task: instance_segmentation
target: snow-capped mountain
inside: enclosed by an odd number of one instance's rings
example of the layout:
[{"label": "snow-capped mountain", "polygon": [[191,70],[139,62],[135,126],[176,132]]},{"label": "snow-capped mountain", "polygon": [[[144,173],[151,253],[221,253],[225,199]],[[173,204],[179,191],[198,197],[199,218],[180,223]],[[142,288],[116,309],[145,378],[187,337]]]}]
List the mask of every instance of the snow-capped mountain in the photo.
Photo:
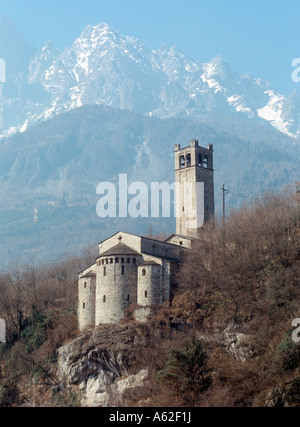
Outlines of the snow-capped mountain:
[{"label": "snow-capped mountain", "polygon": [[[295,91],[287,98],[276,91],[269,83],[247,75],[238,75],[220,55],[204,64],[187,56],[177,47],[168,48],[163,44],[159,50],[152,50],[133,37],[125,36],[103,22],[97,26],[87,26],[72,46],[62,51],[56,50],[49,41],[40,52],[32,52],[32,56],[24,58],[22,76],[26,73],[26,80],[15,77],[15,91],[7,91],[8,85],[4,84],[2,96],[2,117],[0,135],[7,136],[18,131],[25,131],[29,126],[80,106],[91,104],[105,105],[162,118],[181,117],[196,117],[204,122],[207,115],[239,116],[268,126],[272,126],[281,132],[292,137],[298,137],[300,132],[300,95]],[[4,57],[0,42],[0,57]]]}]

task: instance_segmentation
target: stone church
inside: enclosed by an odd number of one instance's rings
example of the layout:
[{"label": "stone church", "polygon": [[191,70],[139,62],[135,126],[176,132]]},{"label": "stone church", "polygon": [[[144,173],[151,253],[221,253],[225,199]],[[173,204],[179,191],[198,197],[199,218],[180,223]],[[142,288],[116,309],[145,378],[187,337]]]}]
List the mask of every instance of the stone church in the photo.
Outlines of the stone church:
[{"label": "stone church", "polygon": [[[79,295],[78,308],[78,318],[80,330],[102,324],[113,324],[122,320],[128,308],[132,303],[145,310],[155,305],[170,301],[171,290],[174,277],[178,271],[184,252],[190,249],[199,229],[208,221],[214,217],[214,183],[213,160],[213,146],[200,147],[197,140],[193,140],[189,147],[181,148],[179,144],[175,146],[176,209],[176,234],[171,235],[165,242],[123,232],[118,232],[99,244],[99,255],[94,264],[79,273],[78,278]],[[190,193],[187,198],[185,193]]]}]

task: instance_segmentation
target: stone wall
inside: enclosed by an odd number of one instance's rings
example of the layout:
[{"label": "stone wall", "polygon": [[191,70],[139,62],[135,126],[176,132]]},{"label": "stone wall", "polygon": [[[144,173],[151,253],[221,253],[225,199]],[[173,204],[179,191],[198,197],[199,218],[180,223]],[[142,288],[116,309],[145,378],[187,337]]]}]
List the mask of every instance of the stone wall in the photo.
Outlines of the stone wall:
[{"label": "stone wall", "polygon": [[192,245],[192,241],[191,238],[189,238],[179,235],[175,235],[175,234],[171,236],[170,236],[167,241],[171,244],[176,245],[180,247],[191,249]]},{"label": "stone wall", "polygon": [[166,301],[170,301],[170,297],[171,277],[171,265],[169,262],[163,261],[162,264],[162,302]]},{"label": "stone wall", "polygon": [[[176,212],[177,216],[176,221],[176,234],[180,235],[189,236],[194,236],[193,230],[188,228],[188,222],[196,220],[196,216],[192,214],[196,211],[196,194],[195,196],[196,189],[195,185],[196,181],[196,168],[191,167],[189,168],[185,168],[177,171],[176,176],[176,181],[179,185],[176,186]],[[192,194],[187,194],[187,188],[186,183],[193,184]]]},{"label": "stone wall", "polygon": [[138,304],[145,307],[162,303],[162,266],[153,262],[149,261],[148,263],[144,263],[138,267]]},{"label": "stone wall", "polygon": [[214,173],[212,169],[197,168],[197,174],[196,176],[197,182],[204,182],[204,221],[206,222],[210,220],[214,217],[215,210],[214,201]]},{"label": "stone wall", "polygon": [[151,239],[143,237],[141,239],[141,250],[143,254],[148,254],[156,257],[163,258],[172,258],[179,259],[181,250],[178,246],[172,244]]},{"label": "stone wall", "polygon": [[[96,304],[96,325],[102,324],[117,323],[124,317],[126,309],[133,303],[137,303],[137,267],[143,261],[142,257],[133,256],[116,257],[114,256],[107,258],[98,260],[97,271]],[[104,265],[101,261],[104,260]]]},{"label": "stone wall", "polygon": [[96,275],[90,275],[81,277],[78,282],[78,315],[79,329],[82,330],[87,327],[95,326],[95,314],[96,280]]}]

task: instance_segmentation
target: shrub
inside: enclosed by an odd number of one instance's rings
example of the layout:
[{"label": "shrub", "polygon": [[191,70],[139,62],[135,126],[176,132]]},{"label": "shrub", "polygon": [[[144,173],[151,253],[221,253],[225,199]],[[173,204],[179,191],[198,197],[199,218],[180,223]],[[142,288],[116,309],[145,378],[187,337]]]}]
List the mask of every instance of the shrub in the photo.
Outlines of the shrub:
[{"label": "shrub", "polygon": [[297,368],[299,363],[298,359],[297,348],[293,342],[291,337],[291,333],[289,331],[284,337],[279,345],[276,350],[276,359],[279,369],[285,371],[289,371],[293,370]]},{"label": "shrub", "polygon": [[295,380],[287,386],[286,394],[286,398],[289,405],[289,406],[294,407],[299,407],[300,405],[300,378],[298,378]]},{"label": "shrub", "polygon": [[200,393],[202,393],[207,390],[211,382],[209,371],[206,366],[206,361],[207,357],[202,342],[193,338],[186,343],[183,349],[169,349],[169,356],[164,368],[157,374],[158,381],[163,388],[166,387],[169,389],[171,394],[175,395],[176,401],[178,402],[180,397],[184,404],[191,404],[195,405]]}]

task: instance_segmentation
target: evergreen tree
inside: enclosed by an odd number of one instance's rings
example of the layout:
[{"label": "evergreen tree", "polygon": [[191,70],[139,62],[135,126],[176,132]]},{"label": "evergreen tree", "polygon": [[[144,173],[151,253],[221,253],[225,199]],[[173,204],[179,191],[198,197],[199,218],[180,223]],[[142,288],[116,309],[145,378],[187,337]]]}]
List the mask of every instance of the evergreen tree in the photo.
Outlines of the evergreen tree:
[{"label": "evergreen tree", "polygon": [[196,406],[197,401],[197,397],[209,387],[211,381],[210,380],[209,370],[206,365],[207,356],[201,341],[194,338],[186,343],[183,349],[171,349],[169,352],[169,356],[163,369],[159,371],[157,376],[160,387],[167,387],[176,398],[176,407],[180,403]]}]

